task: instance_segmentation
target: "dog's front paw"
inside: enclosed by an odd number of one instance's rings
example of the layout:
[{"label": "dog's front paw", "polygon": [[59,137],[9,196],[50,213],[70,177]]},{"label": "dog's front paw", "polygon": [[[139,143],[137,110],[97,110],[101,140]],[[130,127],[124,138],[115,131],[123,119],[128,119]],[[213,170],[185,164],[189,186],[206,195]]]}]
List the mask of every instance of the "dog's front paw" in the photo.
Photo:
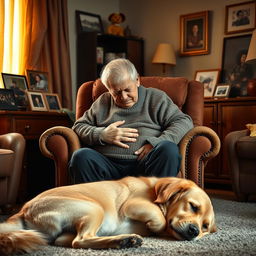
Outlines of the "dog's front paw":
[{"label": "dog's front paw", "polygon": [[151,231],[155,233],[158,233],[164,230],[166,226],[166,222],[165,220],[163,221],[148,221],[146,224],[147,228]]},{"label": "dog's front paw", "polygon": [[124,239],[120,239],[118,247],[119,249],[135,247],[138,247],[142,245],[143,239],[141,236],[134,234],[129,236],[122,238]]}]

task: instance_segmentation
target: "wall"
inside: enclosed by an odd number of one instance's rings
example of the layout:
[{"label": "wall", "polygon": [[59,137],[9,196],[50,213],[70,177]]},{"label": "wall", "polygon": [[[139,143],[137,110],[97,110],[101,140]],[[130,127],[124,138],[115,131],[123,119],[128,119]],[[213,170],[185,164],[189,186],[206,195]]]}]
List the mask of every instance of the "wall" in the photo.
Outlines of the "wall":
[{"label": "wall", "polygon": [[72,76],[73,100],[73,108],[75,108],[76,90],[76,37],[76,33],[75,12],[77,10],[92,13],[100,15],[102,19],[104,27],[106,28],[107,22],[108,17],[110,13],[119,11],[119,0],[68,0],[68,15],[69,29],[70,47],[71,69]]},{"label": "wall", "polygon": [[[119,11],[125,13],[126,20],[123,26],[129,25],[133,35],[145,38],[145,75],[161,75],[161,66],[157,64],[152,64],[151,61],[156,47],[158,43],[171,43],[175,50],[177,63],[175,67],[167,67],[166,75],[175,76],[183,76],[193,80],[196,70],[221,68],[223,40],[226,35],[224,34],[225,14],[225,6],[243,2],[243,0],[216,0],[212,1],[198,0],[190,1],[192,0],[128,0],[68,0],[69,16],[70,48],[71,54],[73,96],[75,99],[76,89],[76,45],[75,22],[75,10],[85,11],[100,14],[104,24],[105,30],[108,23],[108,16],[113,12]],[[209,31],[210,54],[198,56],[179,57],[180,29],[180,15],[198,12],[210,10]],[[240,35],[235,33],[233,36]]]},{"label": "wall", "polygon": [[[161,75],[161,65],[151,63],[152,58],[156,47],[158,43],[171,43],[176,51],[176,66],[167,68],[168,75],[183,76],[193,80],[196,71],[199,70],[221,68],[223,40],[224,36],[225,12],[225,6],[231,4],[244,2],[240,0],[216,0],[212,1],[198,0],[193,1],[189,0],[161,0],[157,1],[153,0],[139,0],[141,1],[132,0],[128,1],[124,0],[120,0],[120,11],[126,15],[127,19],[126,23],[129,24],[133,34],[141,36],[145,39],[145,71],[146,75]],[[210,54],[207,55],[179,57],[180,29],[179,30],[180,19],[180,15],[198,12],[209,10],[211,11],[210,20],[209,38],[210,46]]]}]

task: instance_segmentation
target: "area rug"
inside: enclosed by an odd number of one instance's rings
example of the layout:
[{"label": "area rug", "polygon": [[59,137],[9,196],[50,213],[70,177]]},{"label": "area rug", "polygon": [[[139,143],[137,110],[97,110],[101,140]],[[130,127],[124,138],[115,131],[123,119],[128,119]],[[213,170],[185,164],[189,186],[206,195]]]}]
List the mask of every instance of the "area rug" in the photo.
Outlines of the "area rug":
[{"label": "area rug", "polygon": [[[256,203],[246,203],[238,202],[216,198],[212,198],[212,200],[215,211],[218,230],[216,233],[206,236],[196,241],[174,241],[156,238],[145,238],[142,246],[138,248],[135,248],[116,250],[111,249],[107,250],[73,249],[50,246],[43,247],[40,251],[23,255],[30,256],[106,256],[161,256],[165,255],[176,256],[182,255],[183,256],[200,256],[204,255],[211,256],[223,255],[236,256],[243,256],[256,255]],[[3,220],[3,215],[0,220]]]}]

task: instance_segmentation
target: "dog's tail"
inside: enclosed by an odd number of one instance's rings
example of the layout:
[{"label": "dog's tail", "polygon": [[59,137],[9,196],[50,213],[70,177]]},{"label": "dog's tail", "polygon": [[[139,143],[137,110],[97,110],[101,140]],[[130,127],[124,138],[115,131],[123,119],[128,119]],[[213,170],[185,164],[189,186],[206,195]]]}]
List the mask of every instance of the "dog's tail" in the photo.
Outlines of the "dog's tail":
[{"label": "dog's tail", "polygon": [[30,252],[37,249],[41,246],[47,244],[47,240],[42,233],[40,233],[34,230],[25,229],[25,225],[24,223],[22,214],[16,214],[10,218],[5,222],[0,224],[0,255],[10,255],[16,253],[26,252]]}]

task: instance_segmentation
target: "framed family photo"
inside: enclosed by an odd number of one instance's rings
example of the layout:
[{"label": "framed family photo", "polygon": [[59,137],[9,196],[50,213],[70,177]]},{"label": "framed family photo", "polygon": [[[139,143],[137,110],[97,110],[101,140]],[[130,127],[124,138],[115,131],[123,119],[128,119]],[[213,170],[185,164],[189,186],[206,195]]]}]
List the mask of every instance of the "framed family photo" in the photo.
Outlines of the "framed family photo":
[{"label": "framed family photo", "polygon": [[226,6],[225,28],[225,33],[228,34],[238,33],[250,31],[254,29],[256,25],[256,2],[254,1],[247,1],[249,2],[245,2]]},{"label": "framed family photo", "polygon": [[76,11],[76,15],[77,33],[79,34],[83,32],[95,32],[101,34],[103,33],[103,27],[101,17],[100,15],[86,12],[80,11]]},{"label": "framed family photo", "polygon": [[195,78],[195,80],[200,82],[203,84],[204,88],[204,96],[205,98],[210,97],[212,97],[214,93],[216,85],[218,82],[219,81],[220,69],[210,69],[208,70],[200,70],[196,71]]},{"label": "framed family photo", "polygon": [[222,85],[217,85],[214,95],[214,97],[228,97],[230,88],[230,85],[226,84],[224,86],[224,84]]},{"label": "framed family photo", "polygon": [[47,109],[44,99],[43,94],[39,92],[29,92],[29,91],[27,92],[30,105],[31,109],[31,110],[38,111],[47,111]]},{"label": "framed family photo", "polygon": [[48,74],[47,72],[31,70],[26,70],[26,73],[28,81],[28,86],[29,90],[46,92],[50,92],[51,90],[51,88],[49,88]]},{"label": "framed family photo", "polygon": [[26,92],[28,88],[27,79],[26,81],[26,76],[12,74],[6,73],[2,73],[2,77],[5,89],[11,89],[13,92],[18,109],[23,110],[21,109],[26,109],[28,106],[28,101],[27,97]]},{"label": "framed family photo", "polygon": [[248,81],[256,76],[256,63],[252,62],[245,62],[247,55],[248,50],[251,39],[251,34],[245,35],[232,37],[228,37],[224,38],[223,45],[222,62],[221,83],[229,84],[231,86],[230,90],[229,97],[236,97],[247,96],[247,85]]},{"label": "framed family photo", "polygon": [[45,94],[44,94],[46,105],[48,110],[51,111],[60,111],[61,109],[61,104],[59,99],[58,94],[52,93],[47,93]]},{"label": "framed family photo", "polygon": [[180,16],[180,55],[183,56],[199,55],[208,54],[209,52],[209,40],[208,36],[209,30],[208,31],[209,21],[208,23],[209,15],[209,11],[204,11],[202,12],[194,13]]},{"label": "framed family photo", "polygon": [[0,109],[3,110],[17,110],[18,108],[16,104],[14,93],[12,89],[0,89]]}]

